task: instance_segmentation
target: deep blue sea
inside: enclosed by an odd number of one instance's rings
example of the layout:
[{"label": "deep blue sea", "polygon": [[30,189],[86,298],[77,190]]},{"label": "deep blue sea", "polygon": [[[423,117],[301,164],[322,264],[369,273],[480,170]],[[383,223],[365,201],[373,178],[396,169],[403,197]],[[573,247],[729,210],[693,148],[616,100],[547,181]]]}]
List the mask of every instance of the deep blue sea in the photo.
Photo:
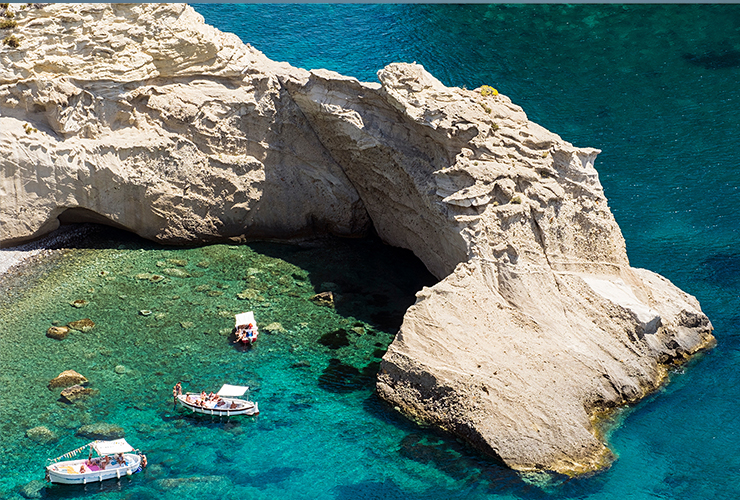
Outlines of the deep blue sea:
[{"label": "deep blue sea", "polygon": [[[405,420],[373,395],[373,373],[416,290],[435,281],[411,255],[373,242],[327,242],[311,248],[259,243],[182,249],[157,246],[109,229],[92,228],[88,242],[14,277],[0,298],[0,383],[0,499],[37,495],[47,498],[167,499],[171,498],[274,499],[719,499],[740,499],[740,310],[740,5],[642,5],[194,4],[209,24],[234,33],[273,59],[307,69],[324,68],[373,82],[377,71],[390,62],[417,62],[448,86],[493,86],[519,104],[532,119],[577,146],[602,149],[596,165],[611,208],[623,232],[632,265],[656,271],[699,299],[715,328],[717,346],[673,374],[667,387],[624,413],[608,439],[619,458],[609,470],[591,477],[546,483],[516,475],[447,436]],[[100,486],[39,488],[45,461],[89,441],[76,434],[82,425],[102,422],[121,426],[129,442],[147,452],[150,466],[142,473]],[[216,390],[223,382],[248,385],[262,412],[258,417],[223,420],[194,417],[171,406],[170,390],[179,379],[187,390]],[[66,368],[88,376],[97,395],[74,405],[61,404],[45,384]],[[259,325],[281,324],[264,333],[253,350],[244,352],[228,344],[234,313],[254,309]],[[86,317],[96,321],[95,329],[57,341],[43,335],[48,327]],[[335,310],[312,303],[309,297],[323,289],[333,289],[339,297]],[[46,427],[48,440],[27,437],[30,428]],[[76,299],[87,301],[79,310],[69,304]]]}]

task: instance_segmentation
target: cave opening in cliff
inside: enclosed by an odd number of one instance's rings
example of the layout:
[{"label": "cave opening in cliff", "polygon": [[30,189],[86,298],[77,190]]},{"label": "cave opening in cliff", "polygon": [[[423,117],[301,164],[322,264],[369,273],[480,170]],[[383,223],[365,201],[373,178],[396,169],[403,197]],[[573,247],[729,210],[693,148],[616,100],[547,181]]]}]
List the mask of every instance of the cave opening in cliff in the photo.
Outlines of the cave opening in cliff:
[{"label": "cave opening in cliff", "polygon": [[128,231],[128,229],[105,216],[98,213],[92,210],[80,207],[74,207],[65,209],[58,217],[60,225],[80,224],[89,223],[98,224],[112,227],[118,229]]}]

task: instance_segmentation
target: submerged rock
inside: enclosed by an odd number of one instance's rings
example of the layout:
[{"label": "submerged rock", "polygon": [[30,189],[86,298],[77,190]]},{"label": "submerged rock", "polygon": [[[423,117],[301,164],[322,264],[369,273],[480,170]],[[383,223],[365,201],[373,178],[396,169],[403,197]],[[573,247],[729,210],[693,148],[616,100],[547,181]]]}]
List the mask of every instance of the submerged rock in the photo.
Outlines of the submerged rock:
[{"label": "submerged rock", "polygon": [[38,443],[47,444],[58,440],[58,436],[53,432],[44,426],[37,426],[26,431],[26,436],[30,439]]},{"label": "submerged rock", "polygon": [[74,370],[66,370],[62,372],[48,383],[48,388],[51,390],[61,387],[69,387],[75,385],[84,385],[88,383],[88,379]]},{"label": "submerged rock", "polygon": [[312,296],[309,300],[319,305],[328,307],[333,308],[335,304],[334,303],[334,296],[333,292],[329,291],[324,291],[326,292],[321,292]]},{"label": "submerged rock", "polygon": [[257,300],[261,297],[258,291],[254,289],[246,289],[241,292],[237,293],[237,298],[241,300]]},{"label": "submerged rock", "polygon": [[95,324],[90,318],[85,318],[80,320],[74,321],[67,325],[69,328],[83,332],[88,332],[94,328]]},{"label": "submerged rock", "polygon": [[183,494],[187,497],[199,496],[200,492],[206,487],[211,491],[215,490],[217,491],[222,490],[224,494],[233,489],[233,484],[226,476],[212,475],[210,476],[196,476],[158,479],[153,484],[160,490],[169,492],[174,491]]},{"label": "submerged rock", "polygon": [[350,345],[348,333],[345,329],[341,328],[334,331],[326,333],[319,338],[318,342],[323,345],[330,349],[335,350]]},{"label": "submerged rock", "polygon": [[70,331],[70,328],[65,326],[52,326],[47,330],[46,335],[47,337],[59,340],[65,339],[68,335]]},{"label": "submerged rock", "polygon": [[91,396],[98,392],[94,390],[80,385],[74,385],[63,390],[60,395],[62,401],[71,404],[77,401],[82,399],[86,399]]},{"label": "submerged rock", "polygon": [[285,333],[286,329],[283,327],[281,323],[277,322],[273,322],[263,327],[262,326],[262,330],[270,333]]},{"label": "submerged rock", "polygon": [[[420,292],[383,359],[377,378],[377,393],[406,415],[446,430],[520,471],[552,470],[573,475],[605,468],[613,458],[594,422],[603,411],[637,401],[664,383],[667,367],[713,344],[712,327],[697,301],[655,273],[630,267],[622,235],[609,209],[594,165],[599,149],[576,147],[536,124],[504,94],[447,87],[417,64],[390,64],[378,72],[379,83],[366,83],[325,70],[307,71],[272,61],[237,37],[211,28],[187,4],[52,4],[44,8],[19,11],[15,19],[24,41],[5,62],[0,90],[0,184],[9,190],[0,205],[0,244],[9,245],[45,234],[65,221],[104,220],[149,239],[176,245],[217,240],[280,239],[329,234],[356,237],[375,232],[388,244],[411,250],[440,281]],[[327,388],[336,380],[361,380],[351,366],[334,363],[323,376]],[[107,34],[57,58],[60,39],[80,39],[95,31]],[[317,294],[313,299],[330,307],[336,297]],[[171,266],[162,273],[183,278],[184,269]],[[117,40],[120,49],[110,53],[107,40]],[[26,134],[24,123],[39,131]]]},{"label": "submerged rock", "polygon": [[35,479],[24,485],[20,488],[18,492],[23,498],[30,499],[38,499],[44,497],[44,491],[46,487],[46,483],[43,481]]},{"label": "submerged rock", "polygon": [[99,423],[84,425],[76,431],[75,436],[91,439],[108,440],[113,440],[125,437],[125,432],[123,428],[115,424]]},{"label": "submerged rock", "polygon": [[188,272],[178,268],[166,268],[162,270],[163,275],[164,274],[173,277],[183,278],[187,278],[191,276]]}]

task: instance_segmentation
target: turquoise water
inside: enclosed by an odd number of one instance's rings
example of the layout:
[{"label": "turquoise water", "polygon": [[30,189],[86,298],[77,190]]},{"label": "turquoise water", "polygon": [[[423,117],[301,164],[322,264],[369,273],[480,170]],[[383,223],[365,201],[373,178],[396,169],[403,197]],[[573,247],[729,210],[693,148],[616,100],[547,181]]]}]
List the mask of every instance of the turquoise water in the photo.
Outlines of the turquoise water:
[{"label": "turquoise water", "polygon": [[[46,498],[79,498],[95,494],[108,498],[188,498],[210,494],[230,498],[389,499],[393,498],[732,499],[740,497],[740,438],[737,402],[740,397],[740,335],[737,326],[740,279],[740,119],[740,5],[297,5],[206,4],[195,6],[211,25],[237,34],[271,58],[309,69],[323,67],[373,82],[376,70],[393,61],[419,62],[447,85],[474,87],[488,83],[523,107],[530,118],[578,146],[602,148],[596,165],[611,208],[624,233],[631,264],[659,272],[699,299],[716,328],[717,347],[677,372],[665,389],[629,411],[609,439],[619,458],[610,470],[591,477],[538,487],[448,438],[404,420],[372,395],[372,370],[417,288],[432,280],[414,259],[371,242],[335,242],[311,249],[260,244],[182,249],[159,248],[108,230],[94,234],[92,248],[76,249],[21,276],[0,317],[0,377],[8,389],[0,402],[1,452],[0,497],[17,497],[18,488],[41,476],[43,461],[87,442],[74,434],[82,424],[100,422],[121,425],[131,443],[147,450],[150,468],[132,478],[100,487],[43,489]],[[227,381],[250,385],[262,414],[224,422],[190,416],[172,408],[168,394],[177,379],[188,389],[214,388]],[[241,352],[229,344],[230,315],[252,307],[261,326],[280,321],[285,332],[265,333],[253,351]],[[68,367],[86,375],[99,394],[72,406],[60,404],[45,383]],[[43,334],[53,321],[64,323],[85,317],[93,318],[97,327],[56,342]],[[310,302],[310,296],[332,282],[343,298],[333,311]],[[60,438],[44,445],[25,437],[27,429],[43,425]],[[68,301],[87,299],[87,306],[76,310]]]}]

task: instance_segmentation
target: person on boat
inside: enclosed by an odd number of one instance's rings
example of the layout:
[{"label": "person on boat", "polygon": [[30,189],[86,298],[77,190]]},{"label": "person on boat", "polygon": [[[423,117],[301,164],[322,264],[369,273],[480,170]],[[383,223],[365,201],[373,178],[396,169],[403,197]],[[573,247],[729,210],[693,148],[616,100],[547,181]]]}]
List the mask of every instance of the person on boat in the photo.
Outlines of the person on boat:
[{"label": "person on boat", "polygon": [[118,453],[115,458],[117,464],[120,465],[125,465],[125,458],[123,457],[123,453]]},{"label": "person on boat", "polygon": [[236,402],[232,401],[231,406],[230,404],[230,409],[234,409],[238,407],[237,406]]},{"label": "person on boat", "polygon": [[232,343],[244,342],[246,341],[246,337],[247,333],[244,325],[239,325],[236,329],[235,335],[237,339]]},{"label": "person on boat", "polygon": [[191,395],[189,394],[187,394],[185,400],[187,402],[191,403],[193,401]]},{"label": "person on boat", "polygon": [[82,464],[79,471],[80,474],[84,474],[86,471],[86,469],[85,464]]}]

